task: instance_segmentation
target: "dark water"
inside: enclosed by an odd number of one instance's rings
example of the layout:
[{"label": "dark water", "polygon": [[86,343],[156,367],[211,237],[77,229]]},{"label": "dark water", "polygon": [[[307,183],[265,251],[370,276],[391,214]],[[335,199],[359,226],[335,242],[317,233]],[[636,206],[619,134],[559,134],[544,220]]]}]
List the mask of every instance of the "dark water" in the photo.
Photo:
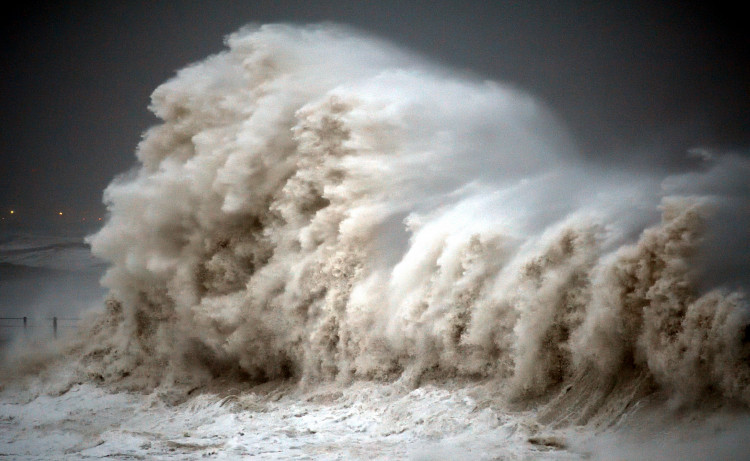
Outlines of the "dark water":
[{"label": "dark water", "polygon": [[98,308],[105,293],[98,283],[103,271],[103,265],[91,256],[80,232],[54,235],[48,232],[12,231],[5,229],[0,236],[0,344],[4,344],[19,335],[39,337],[55,337],[53,317],[57,317],[57,333],[61,334],[75,326],[77,317],[85,310]]}]

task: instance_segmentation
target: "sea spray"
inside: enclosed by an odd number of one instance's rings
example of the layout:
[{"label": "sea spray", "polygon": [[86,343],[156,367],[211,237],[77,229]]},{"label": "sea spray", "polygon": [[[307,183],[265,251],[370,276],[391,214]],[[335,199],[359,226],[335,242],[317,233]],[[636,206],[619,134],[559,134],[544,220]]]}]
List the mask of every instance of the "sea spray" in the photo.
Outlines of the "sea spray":
[{"label": "sea spray", "polygon": [[[536,397],[586,376],[598,384],[637,375],[684,400],[694,399],[706,391],[750,403],[748,358],[747,245],[750,199],[746,184],[750,166],[747,156],[727,155],[707,159],[695,170],[660,178],[646,166],[612,171],[586,164],[560,122],[539,101],[511,87],[450,72],[378,40],[339,26],[270,25],[243,29],[227,38],[228,50],[183,70],[153,93],[151,109],[163,122],[147,132],[137,149],[138,167],[110,184],[104,195],[109,212],[105,226],[88,240],[95,255],[111,264],[102,282],[111,291],[107,311],[78,348],[84,373],[108,381],[145,389],[179,383],[200,386],[218,379],[261,381],[288,377],[310,384],[325,380],[404,379],[415,385],[423,379],[494,378],[519,398]],[[730,277],[714,277],[725,258],[732,263]]]}]

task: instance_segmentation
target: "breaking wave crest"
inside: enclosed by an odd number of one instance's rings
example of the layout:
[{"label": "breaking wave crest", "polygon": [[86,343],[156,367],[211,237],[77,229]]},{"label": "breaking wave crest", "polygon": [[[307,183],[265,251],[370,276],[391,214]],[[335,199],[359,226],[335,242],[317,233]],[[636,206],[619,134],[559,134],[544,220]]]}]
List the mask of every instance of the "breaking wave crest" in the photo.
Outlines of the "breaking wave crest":
[{"label": "breaking wave crest", "polygon": [[290,377],[305,383],[352,380],[495,379],[520,399],[536,397],[585,378],[603,384],[625,379],[642,380],[688,402],[708,392],[750,404],[747,280],[750,164],[746,156],[727,154],[703,160],[693,171],[659,177],[646,167],[608,170],[585,163],[559,121],[536,100],[516,89],[448,71],[377,40],[335,25],[300,27],[273,25],[245,29],[227,37],[228,50],[182,70],[153,93],[152,111],[164,122],[148,131],[137,149],[138,168],[114,181],[104,192],[110,215],[104,228],[88,239],[95,255],[111,264],[102,282],[110,291],[107,313],[89,328],[89,336],[77,347],[85,373],[141,389],[174,383],[204,384],[216,379],[265,380]]}]

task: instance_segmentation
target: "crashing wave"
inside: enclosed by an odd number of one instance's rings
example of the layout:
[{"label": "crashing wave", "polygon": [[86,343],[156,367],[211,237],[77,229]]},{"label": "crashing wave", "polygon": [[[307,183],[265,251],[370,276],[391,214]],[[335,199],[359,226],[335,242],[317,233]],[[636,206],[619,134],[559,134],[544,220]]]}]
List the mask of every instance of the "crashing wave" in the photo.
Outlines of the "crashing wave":
[{"label": "crashing wave", "polygon": [[[590,394],[616,388],[623,379],[662,389],[689,402],[708,392],[750,404],[748,355],[747,244],[750,160],[729,154],[708,159],[693,172],[660,177],[644,168],[606,171],[585,163],[555,117],[535,99],[513,88],[452,73],[382,42],[341,27],[271,25],[241,30],[227,38],[228,50],[184,69],[154,92],[152,110],[163,122],[146,133],[137,150],[138,168],[114,181],[104,192],[110,215],[103,229],[88,239],[95,255],[111,264],[102,282],[111,291],[107,311],[77,348],[85,373],[140,389],[179,383],[203,385],[217,379],[261,381],[290,377],[305,383],[353,380],[491,379],[508,386],[512,395],[525,400],[588,381]],[[724,279],[715,276],[730,264],[733,269]]]}]

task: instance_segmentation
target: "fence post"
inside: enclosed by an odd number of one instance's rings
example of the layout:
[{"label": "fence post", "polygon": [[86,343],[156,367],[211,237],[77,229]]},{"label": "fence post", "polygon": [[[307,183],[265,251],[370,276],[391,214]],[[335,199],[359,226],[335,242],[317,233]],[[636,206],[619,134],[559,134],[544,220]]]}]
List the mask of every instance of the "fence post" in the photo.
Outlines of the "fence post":
[{"label": "fence post", "polygon": [[54,338],[57,339],[57,318],[55,315],[53,318],[53,330]]},{"label": "fence post", "polygon": [[27,327],[27,318],[25,315],[23,318],[23,324],[24,330],[26,333]]}]

